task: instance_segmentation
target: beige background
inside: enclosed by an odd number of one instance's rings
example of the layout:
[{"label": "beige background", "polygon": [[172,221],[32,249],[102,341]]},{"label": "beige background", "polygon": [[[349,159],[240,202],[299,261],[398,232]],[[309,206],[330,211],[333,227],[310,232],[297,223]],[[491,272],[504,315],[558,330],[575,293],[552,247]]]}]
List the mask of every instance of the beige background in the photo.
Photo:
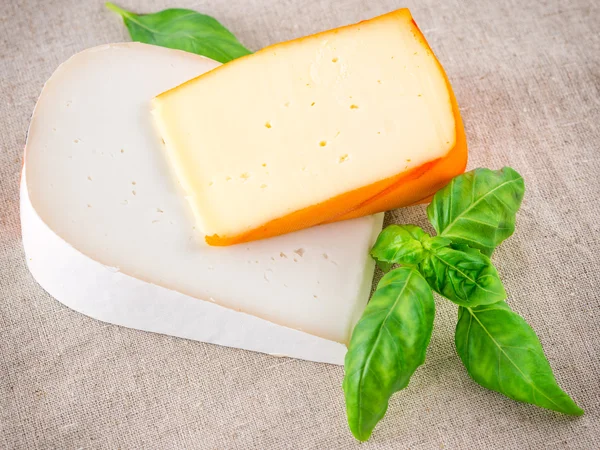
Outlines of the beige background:
[{"label": "beige background", "polygon": [[[408,5],[449,74],[464,116],[471,152],[470,167],[511,165],[523,174],[528,188],[515,235],[498,250],[494,258],[510,295],[510,303],[537,331],[560,384],[586,411],[585,417],[574,419],[502,398],[469,380],[455,353],[452,335],[457,309],[447,302],[439,302],[436,327],[425,366],[417,371],[409,388],[393,397],[388,414],[363,449],[526,448],[600,449],[600,11],[595,0],[508,0],[336,0],[201,0],[121,1],[122,6],[144,12],[171,6],[189,7],[216,16],[251,49],[375,16]],[[9,449],[42,448],[157,448],[250,449],[274,448],[359,449],[346,427],[340,367],[277,358],[127,329],[101,323],[69,310],[43,292],[27,272],[21,247],[18,211],[18,182],[28,121],[43,83],[62,60],[89,46],[129,39],[119,18],[105,9],[100,0],[0,0],[0,447]],[[389,214],[388,219],[425,225],[422,206]]]}]

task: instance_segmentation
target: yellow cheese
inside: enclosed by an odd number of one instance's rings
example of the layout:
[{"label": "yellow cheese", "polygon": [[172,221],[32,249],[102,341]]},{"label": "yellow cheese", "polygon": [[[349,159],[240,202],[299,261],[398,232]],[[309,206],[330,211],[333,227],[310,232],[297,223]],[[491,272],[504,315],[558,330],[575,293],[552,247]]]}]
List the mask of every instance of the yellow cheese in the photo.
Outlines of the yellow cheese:
[{"label": "yellow cheese", "polygon": [[[350,211],[347,194],[404,173],[408,174],[444,157],[454,148],[462,128],[453,109],[453,97],[443,71],[406,9],[404,9],[364,22],[273,46],[231,62],[158,96],[153,103],[155,117],[174,169],[185,191],[198,223],[205,234],[224,238],[244,235],[302,211],[297,219],[263,235],[272,235],[332,220]],[[311,208],[324,203],[334,216],[310,215]],[[341,204],[330,200],[345,197]]]}]

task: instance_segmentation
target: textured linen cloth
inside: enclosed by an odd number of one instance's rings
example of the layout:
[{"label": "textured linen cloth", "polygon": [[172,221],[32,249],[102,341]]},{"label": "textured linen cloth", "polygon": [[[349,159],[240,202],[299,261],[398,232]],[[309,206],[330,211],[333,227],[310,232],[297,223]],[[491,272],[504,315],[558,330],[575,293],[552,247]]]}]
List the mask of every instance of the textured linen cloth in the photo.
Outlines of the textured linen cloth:
[{"label": "textured linen cloth", "polygon": [[[20,236],[18,188],[28,121],[43,84],[59,64],[78,51],[104,43],[130,40],[120,18],[106,9],[101,0],[0,0],[0,448],[11,449],[245,449],[286,448],[315,449],[495,449],[600,449],[600,49],[600,10],[596,0],[535,0],[527,2],[491,0],[282,0],[122,0],[120,7],[148,13],[168,7],[187,7],[215,16],[253,51],[266,45],[365,19],[407,5],[448,73],[463,113],[470,149],[469,168],[513,166],[525,177],[527,190],[515,235],[499,248],[493,257],[509,294],[509,304],[536,329],[560,385],[587,411],[585,417],[572,418],[520,403],[479,387],[468,377],[455,352],[453,334],[457,311],[451,303],[439,300],[435,328],[425,365],[416,372],[408,388],[392,397],[389,410],[368,443],[360,446],[347,430],[342,389],[343,367],[273,357],[109,325],[76,313],[47,295],[27,272]],[[423,206],[388,213],[388,222],[426,224]]]}]

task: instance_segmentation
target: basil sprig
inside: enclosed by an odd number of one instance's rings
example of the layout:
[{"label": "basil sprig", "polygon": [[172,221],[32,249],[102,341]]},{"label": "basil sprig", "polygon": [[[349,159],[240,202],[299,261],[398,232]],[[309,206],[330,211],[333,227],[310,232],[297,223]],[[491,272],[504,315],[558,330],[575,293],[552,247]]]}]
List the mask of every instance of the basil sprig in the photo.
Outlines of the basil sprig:
[{"label": "basil sprig", "polygon": [[123,9],[110,2],[105,6],[121,16],[133,40],[139,42],[177,49],[205,56],[219,62],[224,63],[251,53],[248,49],[243,46],[232,33],[212,17],[187,9],[167,9],[156,13],[146,14],[137,14]]},{"label": "basil sprig", "polygon": [[455,334],[456,349],[469,374],[478,384],[514,399],[570,415],[580,415],[584,413],[557,384],[538,338],[532,328],[506,304],[506,293],[499,276],[489,257],[497,246],[514,232],[516,215],[524,194],[523,178],[513,169],[507,167],[501,170],[477,169],[454,178],[448,186],[437,192],[427,210],[428,216],[438,235],[433,237],[416,225],[391,225],[381,232],[371,252],[379,267],[386,272],[352,334],[345,362],[344,388],[349,427],[358,440],[368,440],[377,422],[384,416],[391,394],[406,387],[414,371],[423,362],[433,323],[432,290],[459,305],[459,318]]}]

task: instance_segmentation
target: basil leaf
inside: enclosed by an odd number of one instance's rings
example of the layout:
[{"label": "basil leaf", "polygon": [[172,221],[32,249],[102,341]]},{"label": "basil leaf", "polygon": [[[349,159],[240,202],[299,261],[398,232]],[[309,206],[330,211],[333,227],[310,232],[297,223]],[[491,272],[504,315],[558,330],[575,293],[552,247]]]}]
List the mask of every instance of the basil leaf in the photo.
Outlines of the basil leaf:
[{"label": "basil leaf", "polygon": [[428,235],[421,239],[424,248],[429,251],[436,250],[443,247],[447,247],[452,245],[452,241],[446,238],[438,236],[432,237]]},{"label": "basil leaf", "polygon": [[426,282],[416,270],[402,266],[390,272],[383,277],[359,321],[353,331],[345,361],[345,375],[343,383],[349,427],[356,438],[362,441],[367,440],[376,424],[385,415],[391,395],[407,386],[410,378],[419,365],[423,363],[432,332],[435,308],[432,292]]},{"label": "basil leaf", "polygon": [[387,273],[388,272],[393,268],[394,264],[388,262],[375,259],[376,264],[383,273]]},{"label": "basil leaf", "polygon": [[507,295],[497,272],[489,258],[476,249],[472,249],[466,246],[460,246],[459,249],[444,247],[430,251],[425,259],[420,263],[419,268],[422,274],[433,290],[457,304],[461,306],[474,306],[490,304],[504,300]]},{"label": "basil leaf", "polygon": [[517,314],[513,312],[504,301],[495,304],[476,308],[459,308],[459,319],[456,329],[455,340],[457,351],[470,376],[480,385],[503,394],[513,399],[571,415],[582,415],[583,411],[557,384],[538,338],[532,328]]},{"label": "basil leaf", "polygon": [[426,254],[420,239],[428,235],[420,227],[413,225],[390,225],[383,230],[379,235],[371,251],[371,255],[377,262],[379,266],[384,272],[389,271],[393,264],[411,265],[416,265],[424,258]]},{"label": "basil leaf", "polygon": [[132,40],[185,51],[202,55],[217,61],[224,63],[251,53],[238,41],[236,37],[212,17],[187,9],[168,9],[152,14],[139,15],[125,10],[109,2],[105,6],[121,16],[130,33]]},{"label": "basil leaf", "polygon": [[489,257],[495,248],[504,240],[514,233],[515,225],[515,215],[521,204],[524,193],[524,181],[516,171],[509,167],[496,171],[480,168],[455,177],[447,186],[437,192],[427,209],[428,218],[439,235],[480,250]]}]

